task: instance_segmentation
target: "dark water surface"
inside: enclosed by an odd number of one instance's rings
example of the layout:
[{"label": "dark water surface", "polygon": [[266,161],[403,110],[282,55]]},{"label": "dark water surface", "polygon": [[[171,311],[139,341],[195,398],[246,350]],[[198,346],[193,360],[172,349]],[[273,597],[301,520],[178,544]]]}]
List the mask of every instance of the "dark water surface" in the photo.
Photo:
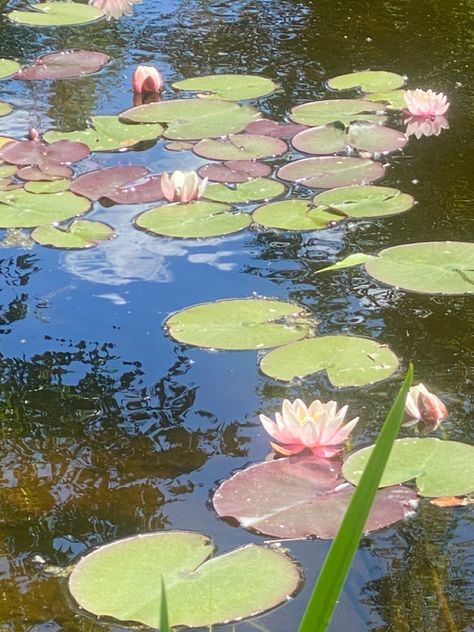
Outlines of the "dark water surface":
[{"label": "dark water surface", "polygon": [[[132,228],[129,221],[142,207],[98,207],[92,217],[113,223],[119,238],[89,252],[65,252],[41,248],[2,247],[0,260],[0,631],[118,631],[121,627],[92,621],[74,610],[59,579],[45,565],[65,566],[90,548],[137,532],[169,528],[192,528],[210,534],[221,552],[247,542],[263,542],[265,538],[219,520],[208,504],[211,490],[234,470],[266,457],[269,443],[258,422],[258,412],[273,413],[285,397],[337,399],[362,418],[354,434],[355,445],[373,440],[399,383],[396,379],[367,388],[334,392],[322,374],[287,386],[259,375],[255,352],[209,352],[176,344],[165,335],[161,325],[169,313],[195,303],[254,294],[296,300],[313,312],[321,333],[347,333],[370,336],[390,345],[404,364],[413,359],[417,377],[440,393],[452,413],[436,436],[473,443],[472,412],[474,302],[472,297],[429,297],[386,288],[358,269],[317,276],[313,271],[354,251],[375,252],[388,245],[431,240],[473,240],[472,124],[474,113],[474,2],[467,0],[292,1],[288,0],[184,1],[144,0],[131,19],[74,28],[38,30],[15,26],[0,17],[0,57],[15,57],[24,63],[41,54],[67,47],[101,49],[114,59],[100,74],[76,80],[32,83],[1,82],[2,100],[15,104],[15,113],[0,119],[0,133],[23,137],[28,127],[71,129],[83,126],[91,115],[116,113],[131,105],[130,78],[134,64],[151,62],[161,68],[167,81],[211,73],[235,72],[260,73],[278,81],[283,89],[258,104],[270,117],[280,121],[292,106],[326,96],[325,79],[354,70],[385,69],[408,75],[410,87],[432,88],[450,95],[449,128],[439,136],[410,141],[403,153],[394,155],[383,183],[413,194],[419,203],[408,213],[379,220],[347,222],[331,230],[300,234],[246,231],[238,235],[200,242],[154,238]],[[472,508],[440,510],[424,499],[415,518],[364,538],[331,628],[332,632],[456,632],[474,630]],[[285,544],[304,569],[307,584],[295,599],[252,623],[237,624],[237,631],[294,632],[329,544],[326,540]],[[176,167],[179,158],[158,144],[149,151],[94,155],[83,170],[118,164],[145,164],[157,172]],[[183,154],[181,168],[195,168],[203,161]],[[0,2],[5,9],[24,4]]]}]

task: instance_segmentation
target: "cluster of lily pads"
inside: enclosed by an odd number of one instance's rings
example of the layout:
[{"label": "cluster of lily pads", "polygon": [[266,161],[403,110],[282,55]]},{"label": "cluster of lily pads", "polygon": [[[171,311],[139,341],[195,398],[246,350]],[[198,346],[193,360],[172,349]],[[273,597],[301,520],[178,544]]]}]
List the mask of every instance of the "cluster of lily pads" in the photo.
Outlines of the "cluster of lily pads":
[{"label": "cluster of lily pads", "polygon": [[[408,140],[407,134],[386,125],[402,109],[404,77],[389,72],[363,72],[333,78],[327,83],[332,90],[358,90],[364,98],[335,98],[294,106],[283,123],[265,119],[255,105],[238,103],[271,95],[278,87],[270,78],[242,75],[215,75],[178,81],[172,86],[183,98],[151,102],[115,115],[92,117],[89,128],[75,131],[50,130],[41,135],[32,129],[29,140],[0,139],[0,227],[32,229],[31,237],[38,243],[59,248],[86,248],[114,237],[113,226],[84,218],[98,200],[114,204],[149,204],[153,206],[135,217],[134,226],[160,238],[204,238],[225,235],[256,226],[271,231],[326,231],[345,219],[374,218],[407,211],[415,205],[413,198],[397,189],[372,184],[384,176],[390,153],[402,150]],[[87,612],[159,627],[160,578],[165,576],[171,625],[201,626],[248,617],[280,604],[301,587],[302,571],[283,551],[254,544],[214,558],[212,542],[200,533],[170,532],[140,535],[103,546],[77,562],[68,582],[72,595]],[[303,307],[280,300],[242,298],[192,306],[168,317],[166,331],[180,343],[211,349],[267,351],[260,359],[261,373],[285,382],[325,370],[334,387],[363,386],[391,377],[398,368],[398,358],[385,344],[357,336],[317,336],[315,322]],[[277,538],[333,538],[370,452],[370,447],[353,453],[343,464],[306,455],[257,464],[234,475],[217,488],[212,502],[219,516],[236,518],[242,526]],[[398,439],[366,529],[370,531],[396,522],[414,511],[419,496],[463,495],[474,491],[473,446],[431,438]],[[435,242],[386,248],[378,256],[354,255],[325,270],[363,264],[370,275],[384,283],[415,291],[452,294],[473,293],[474,245],[466,243]],[[170,152],[190,152],[209,161],[198,172],[210,181],[201,199],[186,203],[166,203],[161,186],[162,173],[151,173],[145,166],[121,165],[73,176],[75,165],[93,152],[123,151],[162,139]],[[12,60],[0,60],[0,77],[31,81],[64,78],[97,72],[109,62],[105,54],[87,51],[63,51],[47,55],[22,68]],[[50,2],[34,5],[35,11],[12,11],[9,19],[25,24],[73,24],[99,19],[104,14],[92,5]],[[416,478],[417,490],[399,484]],[[0,116],[12,111],[8,104],[0,104]]]}]

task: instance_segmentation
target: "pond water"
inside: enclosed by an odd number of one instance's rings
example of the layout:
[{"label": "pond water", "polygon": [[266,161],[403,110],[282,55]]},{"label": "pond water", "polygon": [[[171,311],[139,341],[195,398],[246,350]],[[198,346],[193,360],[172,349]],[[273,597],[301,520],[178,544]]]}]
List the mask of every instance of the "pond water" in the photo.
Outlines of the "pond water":
[{"label": "pond water", "polygon": [[[413,360],[417,379],[433,386],[452,412],[435,436],[472,443],[473,344],[474,305],[472,296],[428,296],[390,288],[369,277],[360,267],[320,276],[315,271],[354,252],[376,253],[384,247],[421,241],[449,240],[470,241],[473,234],[472,126],[474,113],[474,3],[470,0],[379,1],[295,0],[146,0],[136,7],[132,18],[75,27],[36,29],[11,24],[4,14],[23,3],[0,1],[0,55],[25,63],[54,49],[81,48],[105,51],[113,60],[98,74],[74,80],[34,82],[2,81],[2,100],[14,104],[14,113],[0,119],[0,134],[23,138],[28,128],[69,130],[83,127],[92,115],[117,113],[131,106],[130,76],[135,65],[150,62],[161,69],[168,85],[179,79],[214,73],[254,73],[276,80],[282,89],[258,104],[268,118],[283,120],[292,106],[327,97],[326,79],[356,70],[381,69],[407,75],[410,87],[432,88],[450,96],[449,127],[437,137],[411,138],[404,151],[393,154],[383,183],[414,195],[418,204],[407,213],[374,220],[345,221],[332,229],[301,233],[250,230],[206,241],[157,238],[133,228],[130,220],[145,206],[96,206],[93,217],[112,223],[119,237],[91,251],[67,251],[3,243],[0,252],[0,625],[1,631],[116,631],[124,628],[109,622],[96,622],[77,611],[67,594],[64,581],[48,567],[66,566],[92,547],[139,532],[172,528],[197,530],[211,535],[220,552],[265,538],[219,519],[208,501],[218,482],[244,466],[265,459],[270,447],[257,415],[277,411],[283,398],[337,399],[361,417],[351,447],[372,442],[400,383],[396,378],[364,388],[334,389],[322,373],[286,385],[260,374],[254,351],[216,352],[181,345],[166,336],[162,323],[169,314],[193,304],[225,298],[258,296],[288,299],[305,306],[319,323],[319,333],[352,334],[374,338],[390,346],[404,365]],[[473,591],[472,507],[441,509],[422,499],[415,517],[364,537],[332,624],[332,631],[455,632],[473,630]],[[283,544],[304,570],[306,585],[292,601],[250,622],[236,624],[236,631],[294,632],[330,543],[324,539]],[[115,165],[142,164],[155,171],[196,168],[206,162],[186,152],[170,155],[161,142],[143,151],[93,154],[78,171]]]}]

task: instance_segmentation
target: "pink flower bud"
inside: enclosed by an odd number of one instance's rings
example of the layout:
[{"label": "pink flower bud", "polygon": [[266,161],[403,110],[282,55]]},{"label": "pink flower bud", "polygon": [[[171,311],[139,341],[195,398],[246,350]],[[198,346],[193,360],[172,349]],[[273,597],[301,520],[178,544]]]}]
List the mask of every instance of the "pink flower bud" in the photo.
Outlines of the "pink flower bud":
[{"label": "pink flower bud", "polygon": [[140,65],[134,70],[132,77],[132,87],[135,94],[145,95],[158,93],[163,89],[164,81],[162,76],[156,67]]},{"label": "pink flower bud", "polygon": [[35,128],[30,128],[28,132],[27,136],[29,140],[38,141],[42,140],[41,139],[39,131]]},{"label": "pink flower bud", "polygon": [[409,419],[404,425],[413,425],[420,421],[424,422],[432,426],[433,430],[437,428],[441,422],[448,417],[448,411],[446,406],[436,395],[432,393],[421,383],[410,388],[405,405],[405,414]]}]

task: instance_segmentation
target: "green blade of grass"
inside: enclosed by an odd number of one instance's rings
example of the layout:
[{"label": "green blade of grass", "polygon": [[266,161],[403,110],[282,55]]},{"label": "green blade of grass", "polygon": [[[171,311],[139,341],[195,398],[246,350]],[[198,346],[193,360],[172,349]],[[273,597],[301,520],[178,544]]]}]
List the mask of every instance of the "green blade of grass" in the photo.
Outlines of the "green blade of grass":
[{"label": "green blade of grass", "polygon": [[298,632],[326,632],[331,621],[336,604],[342,590],[360,541],[361,536],[394,442],[398,434],[403,417],[406,398],[413,379],[413,368],[410,364],[403,384],[386,418],[374,448],[343,519],[335,539],[331,545],[300,624]]},{"label": "green blade of grass", "polygon": [[164,582],[162,577],[161,586],[161,596],[160,619],[160,626],[159,628],[160,632],[172,632],[169,623],[168,610],[166,593],[165,586]]}]

